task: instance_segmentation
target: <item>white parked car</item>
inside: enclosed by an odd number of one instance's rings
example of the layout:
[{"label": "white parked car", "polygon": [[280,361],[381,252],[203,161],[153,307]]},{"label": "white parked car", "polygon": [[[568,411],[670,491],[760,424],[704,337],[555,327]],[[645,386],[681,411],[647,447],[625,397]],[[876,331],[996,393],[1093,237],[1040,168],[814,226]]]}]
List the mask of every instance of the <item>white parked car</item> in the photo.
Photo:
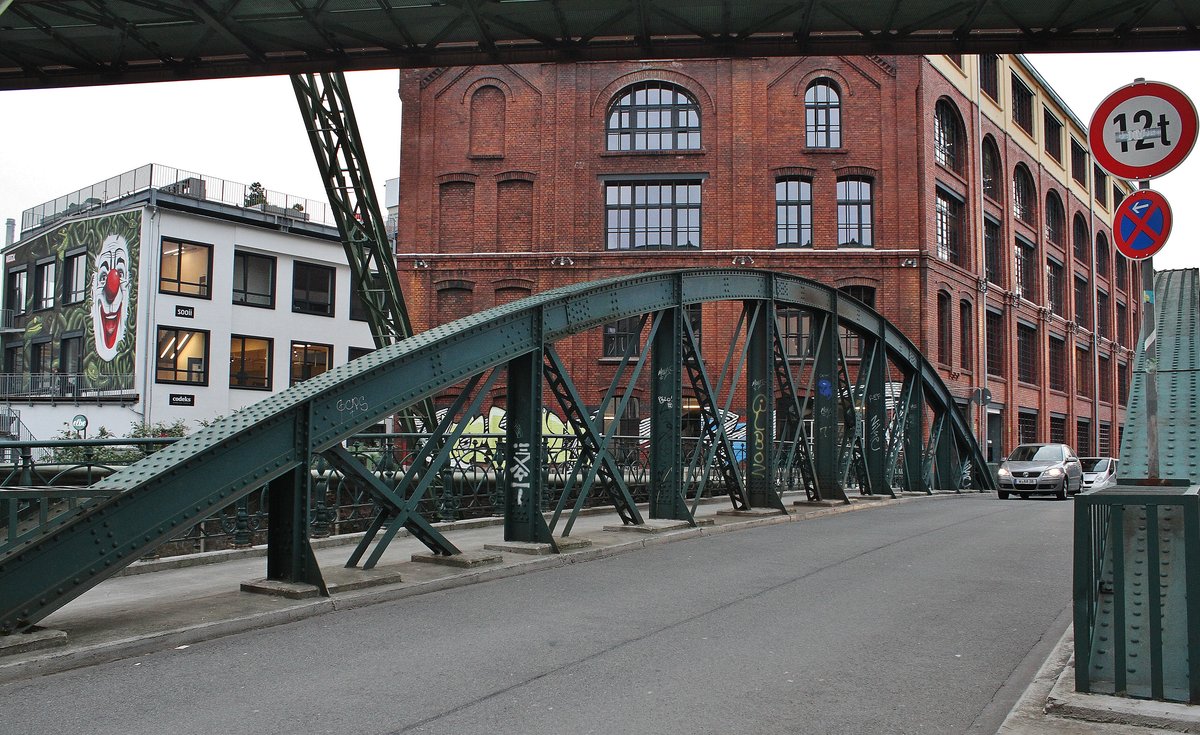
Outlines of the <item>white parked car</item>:
[{"label": "white parked car", "polygon": [[1082,484],[1082,490],[1101,489],[1116,485],[1116,472],[1118,464],[1118,459],[1107,457],[1084,457],[1080,459],[1083,471]]}]

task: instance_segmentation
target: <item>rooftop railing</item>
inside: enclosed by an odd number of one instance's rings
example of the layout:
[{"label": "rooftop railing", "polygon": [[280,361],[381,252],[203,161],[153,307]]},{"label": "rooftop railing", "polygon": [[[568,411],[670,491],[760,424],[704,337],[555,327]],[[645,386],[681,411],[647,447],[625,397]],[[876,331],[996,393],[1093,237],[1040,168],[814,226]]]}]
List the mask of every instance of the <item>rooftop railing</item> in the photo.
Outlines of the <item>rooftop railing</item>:
[{"label": "rooftop railing", "polygon": [[132,375],[119,374],[91,376],[81,373],[0,373],[0,402],[8,403],[32,400],[93,401],[99,399],[109,401],[126,399],[131,400],[136,397]]},{"label": "rooftop railing", "polygon": [[147,164],[23,211],[21,225],[22,233],[54,223],[63,218],[97,210],[107,204],[140,192],[155,189],[177,196],[238,206],[292,219],[329,225],[336,224],[326,202],[295,196],[185,170],[154,164]]}]

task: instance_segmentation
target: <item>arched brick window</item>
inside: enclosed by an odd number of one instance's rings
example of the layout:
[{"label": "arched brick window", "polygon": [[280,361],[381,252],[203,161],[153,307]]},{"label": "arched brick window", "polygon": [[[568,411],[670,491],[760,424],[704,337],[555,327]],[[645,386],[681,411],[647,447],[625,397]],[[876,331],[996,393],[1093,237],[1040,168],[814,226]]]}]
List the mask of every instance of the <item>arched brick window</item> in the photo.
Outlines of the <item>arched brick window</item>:
[{"label": "arched brick window", "polygon": [[823,77],[810,82],[805,93],[806,133],[806,146],[816,148],[841,148],[841,124],[840,91],[836,83],[831,79]]},{"label": "arched brick window", "polygon": [[938,363],[950,365],[952,361],[953,337],[953,329],[951,307],[951,298],[949,294],[943,291],[938,293],[937,300],[938,346],[937,355]]},{"label": "arched brick window", "polygon": [[995,142],[991,136],[986,136],[982,148],[982,169],[984,194],[996,201],[1002,201],[1004,188],[1003,183],[1003,169],[1000,154]]},{"label": "arched brick window", "polygon": [[865,247],[873,247],[873,218],[872,179],[864,176],[849,176],[838,179],[836,186],[838,227],[838,246]]},{"label": "arched brick window", "polygon": [[1045,213],[1045,234],[1047,241],[1060,247],[1064,245],[1065,231],[1065,212],[1062,201],[1057,192],[1052,190],[1047,193]]},{"label": "arched brick window", "polygon": [[1108,276],[1109,250],[1109,246],[1107,238],[1103,232],[1098,232],[1096,236],[1095,253],[1096,260],[1095,265],[1097,275],[1104,276]]},{"label": "arched brick window", "polygon": [[1013,213],[1016,218],[1024,223],[1032,225],[1036,224],[1036,208],[1037,196],[1036,187],[1033,178],[1025,164],[1018,164],[1014,170],[1013,187]]},{"label": "arched brick window", "polygon": [[699,105],[693,96],[680,86],[662,81],[647,81],[633,84],[621,90],[609,106],[606,121],[606,149],[612,151],[649,151],[696,150],[701,147],[701,134]]},{"label": "arched brick window", "polygon": [[495,86],[487,85],[479,88],[472,94],[470,105],[470,152],[472,156],[500,157],[504,155],[506,104],[505,96],[502,90]]},{"label": "arched brick window", "polygon": [[961,175],[966,166],[965,132],[959,112],[948,99],[942,98],[935,104],[934,127],[934,146],[935,160],[940,164]]},{"label": "arched brick window", "polygon": [[1082,215],[1077,213],[1073,220],[1073,252],[1076,262],[1082,264],[1086,264],[1090,262],[1090,237],[1088,227]]}]

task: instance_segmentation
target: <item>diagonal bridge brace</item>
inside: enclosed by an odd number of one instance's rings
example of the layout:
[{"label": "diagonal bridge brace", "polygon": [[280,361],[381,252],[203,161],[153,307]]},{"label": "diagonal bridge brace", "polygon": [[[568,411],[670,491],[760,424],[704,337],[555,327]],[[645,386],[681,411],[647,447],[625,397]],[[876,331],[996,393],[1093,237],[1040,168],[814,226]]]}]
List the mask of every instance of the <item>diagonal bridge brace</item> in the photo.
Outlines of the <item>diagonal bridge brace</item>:
[{"label": "diagonal bridge brace", "polygon": [[[346,478],[359,482],[382,509],[375,518],[347,567],[354,567],[371,540],[388,521],[396,528],[404,527],[436,554],[448,556],[461,553],[445,536],[435,529],[425,517],[416,510],[421,497],[415,497],[416,502],[407,501],[367,468],[342,445],[337,445],[322,453],[334,468]],[[373,555],[373,560],[363,567],[368,569],[373,567],[378,558]],[[376,550],[381,553],[388,543],[382,540]]]},{"label": "diagonal bridge brace", "polygon": [[786,476],[786,485],[790,490],[794,485],[795,473],[799,473],[801,486],[810,498],[818,484],[809,445],[809,436],[804,422],[805,408],[800,397],[779,330],[773,328],[773,368],[775,372],[778,411],[783,415],[781,430],[780,466]]},{"label": "diagonal bridge brace", "polygon": [[[720,415],[717,411],[717,398],[700,354],[700,347],[690,320],[682,319],[684,329],[683,352],[683,363],[693,389],[693,395],[700,407],[704,440],[701,444],[707,443],[709,447],[704,468],[700,476],[702,483],[706,481],[709,469],[715,461],[721,474],[726,491],[735,510],[748,510],[751,506],[744,480],[737,466],[733,461],[734,452]],[[703,491],[702,485],[694,495],[691,512],[695,516]]]},{"label": "diagonal bridge brace", "polygon": [[[591,419],[583,409],[584,402],[567,373],[565,366],[555,350],[547,344],[545,351],[544,377],[580,443],[580,458],[569,478],[573,478],[584,464],[591,467],[589,477],[593,482],[598,478],[625,525],[641,525],[644,521],[623,478],[621,469],[607,448],[607,437],[601,437]],[[581,488],[578,500],[564,528],[563,536],[568,536],[592,485],[586,482]],[[550,524],[551,531],[556,526],[567,501],[569,487],[565,487]]]},{"label": "diagonal bridge brace", "polygon": [[[378,533],[386,527],[382,536],[364,565],[364,569],[373,569],[402,526],[408,529],[437,555],[448,556],[462,553],[431,526],[417,511],[426,492],[448,460],[454,447],[501,372],[493,368],[481,389],[475,390],[482,378],[482,373],[472,377],[430,437],[414,457],[408,470],[398,486],[402,493],[388,491],[384,496],[385,502],[345,565],[349,568],[356,566]],[[341,460],[350,460],[352,469],[356,466],[367,474],[369,490],[384,491],[386,486],[345,451]],[[475,396],[462,418],[446,436],[445,431],[471,394]],[[411,485],[419,472],[420,476],[407,501],[402,498],[403,491]],[[438,454],[429,461],[436,448]]]}]

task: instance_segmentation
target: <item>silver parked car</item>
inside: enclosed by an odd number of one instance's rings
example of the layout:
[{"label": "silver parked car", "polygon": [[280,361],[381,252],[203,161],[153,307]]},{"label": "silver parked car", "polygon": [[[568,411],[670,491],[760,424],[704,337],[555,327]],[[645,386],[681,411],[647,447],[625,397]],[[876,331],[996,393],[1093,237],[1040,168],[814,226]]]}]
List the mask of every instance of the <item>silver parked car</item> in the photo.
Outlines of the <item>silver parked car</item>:
[{"label": "silver parked car", "polygon": [[998,493],[999,499],[1006,499],[1014,492],[1024,499],[1036,494],[1052,494],[1061,499],[1066,499],[1068,495],[1079,492],[1083,482],[1083,471],[1080,461],[1068,445],[1053,443],[1049,444],[1025,444],[1017,446],[1006,460],[1002,462],[998,470],[999,489]]},{"label": "silver parked car", "polygon": [[1118,459],[1107,457],[1085,457],[1080,459],[1083,472],[1082,485],[1082,490],[1101,489],[1116,485],[1116,474],[1118,463]]}]

